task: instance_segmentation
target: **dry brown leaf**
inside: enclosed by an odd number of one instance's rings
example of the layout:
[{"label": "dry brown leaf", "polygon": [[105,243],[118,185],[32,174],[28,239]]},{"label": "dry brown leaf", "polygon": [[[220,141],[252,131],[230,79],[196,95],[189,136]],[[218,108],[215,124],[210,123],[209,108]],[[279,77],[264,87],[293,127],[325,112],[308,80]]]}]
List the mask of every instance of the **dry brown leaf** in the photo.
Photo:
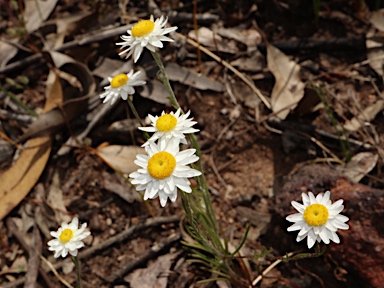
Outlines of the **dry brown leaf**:
[{"label": "dry brown leaf", "polygon": [[103,180],[102,183],[101,187],[107,191],[108,191],[117,195],[123,199],[128,203],[141,202],[142,198],[138,192],[126,181],[119,175],[116,174],[118,173],[109,173],[103,170],[101,176]]},{"label": "dry brown leaf", "polygon": [[370,67],[383,77],[384,75],[384,45],[383,41],[378,38],[379,39],[375,39],[371,38],[373,39],[367,39],[366,42],[367,54],[367,58],[369,62]]},{"label": "dry brown leaf", "polygon": [[72,218],[67,211],[66,204],[65,206],[63,194],[61,187],[60,179],[58,170],[55,170],[52,177],[52,181],[50,186],[47,191],[47,197],[46,201],[51,208],[52,208],[55,215],[55,219],[57,223],[68,222],[70,222]]},{"label": "dry brown leaf", "polygon": [[[64,97],[70,99],[63,104],[56,100],[58,94],[53,91],[47,101],[51,101],[51,111],[40,116],[37,120],[33,122],[19,139],[21,142],[32,137],[41,136],[53,135],[59,131],[66,123],[67,120],[69,122],[77,116],[87,107],[88,97],[94,93],[95,89],[95,83],[90,71],[85,65],[64,54],[57,52],[49,52],[56,67],[63,69],[68,74],[72,75],[78,92],[74,94],[72,89],[65,89],[71,92],[71,95],[62,95],[58,97]],[[47,90],[52,90],[51,86],[58,84],[51,83],[50,79],[53,79],[49,77],[47,81]],[[62,71],[55,73],[57,79],[57,73],[61,76],[64,74],[60,72]],[[77,88],[80,84],[80,89]],[[62,93],[61,88],[59,93]]]},{"label": "dry brown leaf", "polygon": [[365,108],[361,113],[345,123],[344,128],[349,131],[355,131],[359,129],[363,123],[367,122],[370,123],[376,116],[376,115],[384,109],[384,100],[380,99],[380,100]]},{"label": "dry brown leaf", "polygon": [[40,27],[43,22],[47,19],[57,4],[58,0],[35,0],[33,1],[24,1],[25,7],[24,16],[25,22],[25,26],[29,33],[33,32]]},{"label": "dry brown leaf", "polygon": [[296,63],[288,58],[285,54],[275,47],[269,44],[267,46],[267,66],[275,78],[275,83],[271,95],[271,99],[272,111],[275,112],[280,119],[284,120],[288,115],[297,105],[299,101],[303,98],[305,85],[300,78],[300,66]]},{"label": "dry brown leaf", "polygon": [[[119,60],[108,58],[104,58],[101,64],[91,72],[96,76],[102,78],[106,81],[100,82],[101,86],[105,85],[110,82],[106,79],[108,78],[121,73],[128,73],[133,67],[133,63],[129,61],[121,62],[123,61]],[[147,79],[143,79],[141,80],[145,80]]]},{"label": "dry brown leaf", "polygon": [[373,12],[372,12],[371,16],[369,20],[372,25],[380,31],[384,32],[384,9],[379,9],[381,10],[377,10]]},{"label": "dry brown leaf", "polygon": [[235,42],[233,41],[229,41],[228,39],[224,39],[219,35],[208,28],[204,27],[201,27],[198,31],[198,35],[196,38],[196,34],[194,30],[193,30],[188,33],[188,37],[196,41],[198,40],[198,42],[204,46],[209,47],[211,50],[235,54],[235,53],[239,52]]},{"label": "dry brown leaf", "polygon": [[[30,140],[26,143],[25,148],[21,153],[19,157],[13,165],[7,170],[0,174],[0,220],[4,218],[9,212],[21,202],[35,185],[44,169],[50,154],[52,141],[50,137],[38,137]],[[54,108],[58,103],[62,102],[62,91],[59,79],[56,73],[54,73],[55,77],[51,81],[51,85],[47,86],[47,100],[44,109],[44,113]]]},{"label": "dry brown leaf", "polygon": [[170,106],[171,104],[169,99],[168,98],[169,93],[165,86],[160,82],[156,80],[152,81],[147,81],[146,85],[142,86],[143,89],[140,94],[143,97],[164,105]]},{"label": "dry brown leaf", "polygon": [[239,26],[237,27],[231,27],[233,28],[226,27],[222,27],[217,29],[216,31],[219,35],[224,37],[228,39],[232,39],[237,41],[246,45],[250,51],[254,50],[256,46],[262,42],[262,38],[259,32],[253,28],[249,29],[244,29],[244,27]]},{"label": "dry brown leaf", "polygon": [[376,166],[378,159],[378,154],[374,152],[362,152],[353,156],[351,160],[343,167],[340,166],[339,168],[342,172],[343,176],[348,178],[355,183],[358,183],[364,177]]},{"label": "dry brown leaf", "polygon": [[149,264],[147,268],[137,269],[128,275],[124,280],[130,283],[130,287],[151,288],[155,287],[158,288],[163,288],[167,287],[168,279],[167,275],[169,275],[170,270],[169,270],[173,262],[173,260],[180,252],[173,252],[175,253],[170,253],[160,256],[153,262]]},{"label": "dry brown leaf", "polygon": [[210,90],[218,92],[224,92],[224,86],[220,83],[209,78],[203,75],[195,73],[195,72],[188,69],[180,66],[175,63],[168,63],[166,69],[167,75],[171,81],[177,81],[183,84],[202,90]]},{"label": "dry brown leaf", "polygon": [[56,31],[57,35],[56,35],[54,44],[52,48],[55,48],[61,46],[64,42],[64,40],[65,36],[69,35],[81,25],[83,20],[91,14],[91,12],[87,11],[89,12],[81,12],[74,14],[69,15],[71,16],[62,16],[58,19],[54,19],[53,21],[56,25],[57,27]]},{"label": "dry brown leaf", "polygon": [[4,218],[9,212],[21,202],[37,182],[47,163],[51,149],[51,141],[50,137],[40,137],[29,140],[24,150],[22,151],[20,156],[14,164],[7,170],[0,174],[0,183],[2,183],[0,187],[0,220]]},{"label": "dry brown leaf", "polygon": [[102,147],[96,149],[98,156],[109,166],[113,169],[121,172],[125,174],[128,174],[138,169],[138,166],[134,162],[137,154],[145,154],[145,149],[135,146],[110,145]]},{"label": "dry brown leaf", "polygon": [[10,60],[17,54],[18,48],[14,45],[12,45],[6,42],[0,40],[0,55],[2,55],[0,59],[0,67],[5,67],[9,60]]}]

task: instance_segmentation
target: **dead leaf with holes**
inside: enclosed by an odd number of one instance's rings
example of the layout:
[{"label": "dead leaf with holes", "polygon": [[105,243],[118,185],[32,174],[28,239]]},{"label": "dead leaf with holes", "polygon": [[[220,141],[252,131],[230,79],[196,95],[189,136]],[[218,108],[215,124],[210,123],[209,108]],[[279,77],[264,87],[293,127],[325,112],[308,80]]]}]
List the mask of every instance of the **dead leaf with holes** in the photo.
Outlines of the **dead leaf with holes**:
[{"label": "dead leaf with holes", "polygon": [[285,54],[275,47],[267,43],[267,66],[275,78],[275,83],[271,95],[271,100],[272,110],[280,120],[284,120],[289,115],[290,111],[294,109],[302,98],[303,98],[305,85],[300,78],[300,66],[295,62],[289,59]]}]

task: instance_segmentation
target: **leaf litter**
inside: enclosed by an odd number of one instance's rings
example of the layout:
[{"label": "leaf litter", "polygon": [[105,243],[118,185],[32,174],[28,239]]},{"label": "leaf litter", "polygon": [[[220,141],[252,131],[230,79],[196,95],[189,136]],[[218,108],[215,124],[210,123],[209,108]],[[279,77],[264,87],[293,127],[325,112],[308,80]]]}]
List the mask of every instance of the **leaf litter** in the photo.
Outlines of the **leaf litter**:
[{"label": "leaf litter", "polygon": [[[200,126],[199,142],[202,147],[206,173],[220,225],[230,243],[239,243],[247,223],[251,224],[251,241],[245,242],[244,249],[248,254],[264,246],[275,248],[273,257],[295,248],[281,229],[285,224],[279,211],[286,209],[277,199],[287,193],[287,175],[298,170],[299,184],[284,198],[291,199],[300,194],[304,186],[317,192],[318,187],[309,186],[311,174],[300,165],[307,160],[324,163],[315,165],[316,179],[326,179],[321,187],[335,190],[334,177],[347,177],[352,182],[382,189],[381,173],[384,155],[380,153],[383,139],[382,71],[381,58],[382,44],[378,39],[382,30],[382,10],[373,11],[368,21],[359,22],[353,15],[366,16],[350,9],[342,9],[333,3],[322,5],[318,27],[309,16],[295,17],[296,10],[285,2],[280,8],[261,3],[230,3],[222,0],[218,5],[221,15],[207,3],[199,2],[199,8],[216,19],[212,25],[199,11],[197,35],[191,22],[178,22],[179,32],[187,34],[201,45],[202,61],[197,57],[199,48],[181,37],[162,51],[174,87],[184,107],[191,109]],[[1,132],[13,141],[5,141],[14,147],[16,139],[25,146],[11,164],[5,163],[1,172],[0,209],[3,222],[11,217],[31,228],[24,233],[30,236],[39,228],[46,243],[48,231],[65,219],[78,215],[89,222],[94,235],[83,269],[105,276],[114,271],[133,287],[141,287],[143,275],[147,275],[148,287],[196,287],[196,281],[212,276],[198,271],[184,259],[189,256],[176,243],[171,250],[146,255],[153,260],[143,260],[143,254],[152,244],[165,239],[178,230],[178,225],[162,224],[121,240],[113,240],[152,215],[182,215],[180,202],[161,210],[154,204],[143,205],[141,198],[115,170],[126,174],[135,169],[131,162],[143,138],[136,130],[125,102],[104,111],[97,94],[105,85],[107,76],[131,70],[132,63],[119,58],[114,43],[127,27],[117,27],[119,13],[136,19],[138,15],[144,18],[158,10],[149,12],[137,1],[128,1],[125,13],[115,4],[102,2],[95,15],[92,3],[71,3],[67,1],[26,1],[26,18],[28,31],[34,36],[41,33],[37,38],[13,39],[0,46],[0,52],[5,55],[0,66],[9,79],[27,69],[35,71],[28,88],[43,100],[42,82],[46,81],[47,109],[25,130],[17,120],[8,121],[1,115]],[[134,95],[133,99],[142,118],[170,109],[166,91],[153,72],[153,63],[145,58],[135,68],[145,72],[148,85]],[[331,52],[294,46],[298,36],[325,42],[354,34],[367,38],[367,52],[348,54],[354,47],[339,49],[336,41]],[[316,278],[308,279],[305,273],[292,274],[288,269],[274,269],[275,281],[262,281],[265,288],[295,280],[297,285],[317,285]],[[327,281],[327,287],[338,287],[340,278],[333,277],[332,267],[318,271],[315,264],[310,273],[322,276]],[[91,287],[111,287],[109,277],[91,277],[91,273],[84,273],[85,283]],[[349,274],[345,277],[348,287],[355,287],[356,279],[373,284],[373,277],[366,273]],[[172,10],[174,20],[194,17],[190,12],[184,15],[182,1],[178,7],[163,2],[161,7]],[[266,256],[261,262],[254,261],[249,271],[254,278],[274,260]],[[334,251],[334,258],[345,266],[346,272],[363,269]],[[22,279],[24,272],[15,275],[2,269],[1,281],[13,282]],[[261,92],[263,99],[233,73],[233,66]],[[286,142],[281,135],[288,134],[295,138],[288,154],[283,152]],[[107,239],[113,239],[107,250],[92,255]],[[10,251],[18,251],[17,240],[7,236]],[[6,86],[24,101],[30,95]],[[214,51],[218,56],[213,63],[203,48]],[[261,44],[260,31],[264,32],[271,44]],[[135,265],[129,273],[119,269],[127,263]],[[2,109],[7,109],[6,94],[1,94]],[[70,283],[74,278],[70,268],[64,276]],[[45,9],[42,15],[30,8],[37,6]],[[14,253],[7,263],[18,265]],[[141,260],[148,264],[148,268],[137,268]],[[309,57],[314,65],[302,65]],[[46,32],[52,24],[57,25],[53,32]],[[237,111],[236,118],[224,111]],[[291,16],[289,24],[284,14],[283,10]],[[36,45],[48,50],[36,52]],[[150,1],[151,7],[157,7],[158,2]],[[21,258],[27,259],[27,253],[22,251]],[[221,287],[224,283],[217,281],[215,285]],[[38,228],[30,226],[35,220]],[[48,255],[44,246],[41,253]],[[276,115],[281,121],[272,121]],[[5,85],[1,74],[1,86]]]}]

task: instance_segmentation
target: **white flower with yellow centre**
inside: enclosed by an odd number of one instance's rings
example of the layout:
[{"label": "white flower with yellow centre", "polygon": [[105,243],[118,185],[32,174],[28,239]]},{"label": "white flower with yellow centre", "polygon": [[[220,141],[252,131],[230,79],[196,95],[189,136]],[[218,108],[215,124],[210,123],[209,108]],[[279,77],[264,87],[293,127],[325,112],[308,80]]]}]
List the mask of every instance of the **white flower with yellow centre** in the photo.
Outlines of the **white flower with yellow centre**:
[{"label": "white flower with yellow centre", "polygon": [[68,255],[68,251],[72,256],[77,256],[78,250],[84,246],[82,240],[91,234],[89,231],[85,231],[88,223],[83,223],[79,229],[79,219],[75,217],[70,224],[63,222],[58,230],[50,232],[50,235],[56,239],[51,240],[47,243],[50,251],[55,251],[54,258],[62,257],[64,258]]},{"label": "white flower with yellow centre", "polygon": [[[172,138],[176,138],[183,144],[188,144],[185,138],[185,134],[194,133],[200,131],[197,129],[191,127],[198,122],[192,121],[193,117],[188,119],[190,112],[189,110],[186,114],[179,115],[181,114],[181,109],[179,109],[175,112],[166,113],[163,111],[160,117],[156,116],[148,115],[151,122],[152,127],[139,127],[140,130],[148,132],[155,132],[149,140],[151,141],[155,141],[158,139],[164,138],[168,140]],[[149,145],[147,141],[143,146]]]},{"label": "white flower with yellow centre", "polygon": [[174,203],[177,198],[177,188],[187,193],[192,192],[188,178],[199,176],[202,173],[188,166],[188,165],[195,162],[199,159],[195,154],[196,149],[187,149],[179,152],[179,141],[173,138],[168,141],[164,139],[159,140],[157,144],[151,140],[145,148],[148,155],[138,154],[134,163],[141,167],[137,171],[130,174],[129,176],[132,180],[131,183],[135,185],[137,190],[141,191],[145,190],[144,200],[151,199],[159,197],[162,208],[166,205],[168,198]]},{"label": "white flower with yellow centre", "polygon": [[127,31],[128,36],[121,36],[121,38],[124,42],[117,43],[116,45],[122,45],[121,49],[125,49],[119,55],[127,53],[126,59],[133,54],[134,62],[137,62],[145,46],[149,51],[155,52],[156,47],[160,48],[164,47],[162,41],[173,42],[174,40],[164,35],[174,31],[178,28],[174,27],[165,28],[168,20],[166,17],[162,16],[154,21],[154,18],[151,14],[150,20],[143,20],[135,24],[132,29]]},{"label": "white flower with yellow centre", "polygon": [[113,77],[107,77],[111,85],[104,87],[105,91],[100,95],[100,98],[105,98],[103,102],[104,103],[111,101],[111,105],[115,103],[120,96],[123,100],[126,100],[128,96],[134,94],[135,90],[132,86],[138,86],[146,84],[146,82],[138,79],[140,77],[141,71],[137,71],[136,73],[132,70],[127,74],[119,74]]},{"label": "white flower with yellow centre", "polygon": [[307,237],[307,244],[308,248],[312,248],[317,241],[319,242],[323,241],[325,244],[329,244],[331,240],[336,243],[340,243],[340,239],[336,233],[337,229],[345,230],[349,229],[349,225],[345,224],[350,219],[343,215],[339,214],[344,208],[342,199],[339,200],[332,204],[329,190],[323,194],[319,194],[315,197],[311,191],[307,194],[303,193],[302,196],[303,204],[293,201],[291,202],[292,206],[300,213],[293,214],[286,217],[289,222],[295,222],[286,230],[291,231],[295,231],[300,230],[296,239],[297,243]]}]

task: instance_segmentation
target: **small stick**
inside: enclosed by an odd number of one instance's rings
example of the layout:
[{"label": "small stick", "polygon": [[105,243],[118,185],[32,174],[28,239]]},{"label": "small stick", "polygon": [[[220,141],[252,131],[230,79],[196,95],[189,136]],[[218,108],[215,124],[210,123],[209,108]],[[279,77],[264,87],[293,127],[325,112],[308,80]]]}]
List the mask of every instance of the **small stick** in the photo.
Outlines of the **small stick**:
[{"label": "small stick", "polygon": [[294,254],[294,252],[291,252],[289,253],[280,259],[279,259],[274,262],[261,273],[252,283],[252,287],[256,286],[258,282],[260,282],[265,275],[269,273],[272,269],[285,259],[288,258]]}]

